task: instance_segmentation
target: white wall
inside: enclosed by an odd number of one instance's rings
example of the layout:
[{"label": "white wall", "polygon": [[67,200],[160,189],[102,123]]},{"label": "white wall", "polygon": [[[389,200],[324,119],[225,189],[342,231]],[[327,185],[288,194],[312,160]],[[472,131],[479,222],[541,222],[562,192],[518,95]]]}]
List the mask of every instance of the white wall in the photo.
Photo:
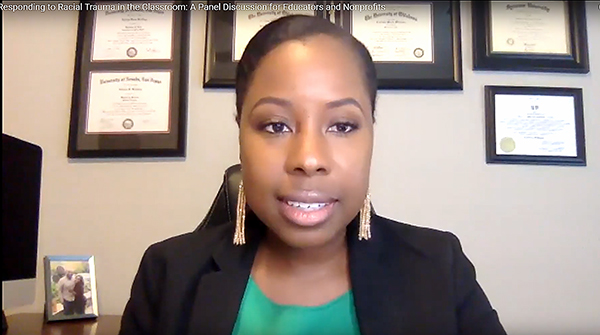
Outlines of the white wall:
[{"label": "white wall", "polygon": [[[591,74],[565,74],[472,72],[470,5],[462,3],[462,26],[464,92],[380,92],[375,154],[372,171],[372,195],[377,211],[385,216],[418,225],[453,231],[460,237],[466,252],[477,267],[479,280],[511,335],[538,332],[559,334],[600,333],[600,256],[600,82],[600,12],[597,1],[587,3]],[[28,285],[11,282],[3,286],[8,314],[30,311],[42,311],[44,298],[42,257],[46,255],[91,254],[96,256],[100,314],[120,314],[125,305],[132,280],[144,250],[151,243],[192,230],[205,214],[219,186],[224,168],[237,162],[237,129],[234,122],[234,96],[232,91],[205,90],[201,88],[204,45],[205,13],[197,10],[193,15],[191,39],[188,138],[188,151],[186,160],[70,161],[66,155],[77,24],[77,12],[47,13],[4,13],[3,83],[3,127],[5,132],[41,145],[44,150],[44,162],[39,253],[38,280]],[[485,165],[483,88],[485,84],[583,87],[588,167],[569,167]],[[9,308],[19,299],[28,301],[24,307]]]}]

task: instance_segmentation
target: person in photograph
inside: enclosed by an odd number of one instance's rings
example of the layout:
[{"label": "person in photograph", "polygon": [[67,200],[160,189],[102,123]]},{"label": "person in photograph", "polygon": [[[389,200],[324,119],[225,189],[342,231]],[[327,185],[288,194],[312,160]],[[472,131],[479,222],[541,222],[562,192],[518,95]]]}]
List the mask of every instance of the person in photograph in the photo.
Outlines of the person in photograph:
[{"label": "person in photograph", "polygon": [[55,272],[52,277],[52,279],[54,283],[58,283],[58,282],[61,278],[65,276],[66,272],[67,271],[63,268],[65,267],[59,265],[58,267],[57,265]]},{"label": "person in photograph", "polygon": [[84,289],[85,285],[83,277],[80,275],[75,276],[74,295],[74,314],[85,314],[86,300],[84,293]]},{"label": "person in photograph", "polygon": [[66,315],[70,315],[74,314],[74,310],[75,292],[74,293],[75,285],[75,279],[72,271],[67,271],[66,275],[59,280],[57,284],[57,288],[59,293],[59,298],[64,307],[63,314]]}]

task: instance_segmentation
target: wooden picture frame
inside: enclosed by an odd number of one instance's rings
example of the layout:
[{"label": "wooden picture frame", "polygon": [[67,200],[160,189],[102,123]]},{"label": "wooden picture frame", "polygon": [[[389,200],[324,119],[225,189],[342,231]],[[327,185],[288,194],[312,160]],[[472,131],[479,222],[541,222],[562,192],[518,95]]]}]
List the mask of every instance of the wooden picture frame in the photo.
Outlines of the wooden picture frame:
[{"label": "wooden picture frame", "polygon": [[69,158],[146,157],[185,157],[187,119],[188,64],[190,13],[184,1],[166,1],[159,3],[127,3],[86,1],[81,3],[86,9],[79,12],[78,34],[67,154]]},{"label": "wooden picture frame", "polygon": [[[335,1],[335,22],[360,40],[370,51],[376,66],[379,89],[438,90],[463,90],[463,84],[461,44],[460,1],[414,1],[406,2],[391,1],[378,4],[371,2],[343,2]],[[389,29],[388,41],[378,39],[384,29]],[[361,18],[361,31],[357,30],[353,18]],[[378,26],[372,25],[367,26],[363,21],[375,21],[379,20]],[[427,14],[423,15],[413,15],[410,11]],[[374,50],[383,50],[379,56]],[[378,29],[378,31],[366,31],[369,29]],[[365,36],[362,40],[357,35]],[[398,42],[389,41],[396,38]],[[425,43],[422,48],[419,43]]]},{"label": "wooden picture frame", "polygon": [[560,165],[586,166],[583,100],[583,93],[582,88],[560,87],[502,86],[485,86],[486,163],[513,164]]},{"label": "wooden picture frame", "polygon": [[44,257],[45,309],[44,318],[46,322],[95,318],[99,317],[96,277],[95,261],[94,256],[87,255],[77,256],[52,255]]},{"label": "wooden picture frame", "polygon": [[484,1],[472,1],[473,60],[473,70],[510,71],[575,73],[589,73],[589,66],[586,14],[586,3],[582,1],[524,2],[519,3]]}]

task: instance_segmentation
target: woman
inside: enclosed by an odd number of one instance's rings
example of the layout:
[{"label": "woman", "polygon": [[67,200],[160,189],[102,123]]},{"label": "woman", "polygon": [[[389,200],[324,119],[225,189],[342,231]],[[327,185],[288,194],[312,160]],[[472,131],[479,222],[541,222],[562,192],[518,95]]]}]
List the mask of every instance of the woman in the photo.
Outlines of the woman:
[{"label": "woman", "polygon": [[85,285],[83,277],[81,275],[77,275],[75,279],[74,294],[75,297],[74,302],[74,314],[85,314],[86,299],[84,293],[84,287]]},{"label": "woman", "polygon": [[497,315],[476,280],[473,267],[461,250],[459,242],[452,234],[408,225],[371,214],[368,186],[373,144],[373,130],[376,95],[376,76],[373,62],[366,48],[350,35],[326,20],[308,16],[288,16],[268,24],[250,41],[238,65],[236,84],[236,101],[242,174],[237,221],[170,239],[151,246],[144,255],[123,316],[121,334],[235,334],[357,334],[370,335],[393,334],[505,334]]}]

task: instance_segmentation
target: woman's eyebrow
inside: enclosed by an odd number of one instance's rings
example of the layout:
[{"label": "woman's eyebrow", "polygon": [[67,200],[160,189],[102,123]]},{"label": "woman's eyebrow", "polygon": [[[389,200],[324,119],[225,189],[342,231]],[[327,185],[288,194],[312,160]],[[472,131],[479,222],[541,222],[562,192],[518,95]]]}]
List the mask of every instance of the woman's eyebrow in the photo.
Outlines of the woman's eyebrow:
[{"label": "woman's eyebrow", "polygon": [[[287,109],[292,109],[292,102],[288,100],[271,96],[267,96],[260,99],[255,103],[251,110],[252,111],[258,107],[265,104],[273,104],[281,107]],[[358,108],[362,112],[364,112],[362,107],[356,99],[348,97],[349,98],[345,98],[328,102],[326,104],[327,109],[332,109],[342,107],[348,105],[352,105]]]},{"label": "woman's eyebrow", "polygon": [[353,105],[360,109],[361,112],[364,112],[361,106],[358,102],[358,101],[353,98],[345,98],[343,99],[335,100],[327,103],[326,105],[328,109],[331,109],[341,107],[347,105]]},{"label": "woman's eyebrow", "polygon": [[292,105],[291,101],[280,98],[273,97],[269,96],[260,99],[255,103],[251,110],[251,111],[262,105],[267,104],[274,104],[284,108],[288,109],[292,107]]}]

